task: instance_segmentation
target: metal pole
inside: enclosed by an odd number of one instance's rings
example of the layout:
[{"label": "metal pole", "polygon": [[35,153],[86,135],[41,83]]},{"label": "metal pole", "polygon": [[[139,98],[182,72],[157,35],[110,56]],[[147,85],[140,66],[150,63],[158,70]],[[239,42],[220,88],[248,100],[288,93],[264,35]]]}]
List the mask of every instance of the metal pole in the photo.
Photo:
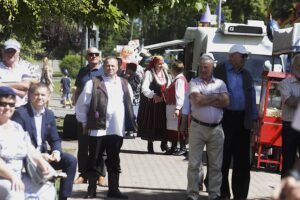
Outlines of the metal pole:
[{"label": "metal pole", "polygon": [[221,12],[222,14],[221,9],[222,0],[219,0],[218,5],[218,29],[221,29]]},{"label": "metal pole", "polygon": [[134,39],[133,38],[133,34],[134,22],[134,18],[132,18],[131,27],[131,29],[130,40]]}]

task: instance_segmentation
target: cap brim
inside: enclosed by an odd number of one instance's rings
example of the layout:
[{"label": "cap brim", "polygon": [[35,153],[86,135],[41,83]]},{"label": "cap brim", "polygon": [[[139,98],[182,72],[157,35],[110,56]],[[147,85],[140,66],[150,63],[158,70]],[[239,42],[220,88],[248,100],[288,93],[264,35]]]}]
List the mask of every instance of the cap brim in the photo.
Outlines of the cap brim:
[{"label": "cap brim", "polygon": [[21,49],[13,45],[8,45],[4,47],[5,50],[10,49],[14,49],[19,52],[20,50]]}]

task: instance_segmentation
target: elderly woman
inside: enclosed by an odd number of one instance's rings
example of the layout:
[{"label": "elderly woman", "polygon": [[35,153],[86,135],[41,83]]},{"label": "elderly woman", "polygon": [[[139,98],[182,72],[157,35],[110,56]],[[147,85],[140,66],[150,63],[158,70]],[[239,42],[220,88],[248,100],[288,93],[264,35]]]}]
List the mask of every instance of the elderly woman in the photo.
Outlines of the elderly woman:
[{"label": "elderly woman", "polygon": [[167,88],[171,82],[167,73],[163,66],[164,65],[164,61],[163,57],[159,56],[154,56],[151,61],[145,73],[144,78],[142,85],[139,109],[137,118],[138,128],[138,135],[143,139],[148,141],[148,153],[154,153],[153,145],[153,141],[162,141],[160,146],[162,151],[168,151],[169,149],[167,145],[166,138],[166,112],[165,93]]},{"label": "elderly woman", "polygon": [[55,200],[55,189],[52,183],[47,183],[39,185],[33,183],[27,174],[22,172],[24,161],[28,153],[30,155],[37,165],[37,167],[41,169],[44,175],[49,174],[49,169],[47,163],[33,146],[27,133],[23,131],[22,127],[17,123],[10,120],[15,110],[16,94],[11,88],[2,86],[0,88],[0,200],[24,200],[27,194],[29,194],[44,200]]}]

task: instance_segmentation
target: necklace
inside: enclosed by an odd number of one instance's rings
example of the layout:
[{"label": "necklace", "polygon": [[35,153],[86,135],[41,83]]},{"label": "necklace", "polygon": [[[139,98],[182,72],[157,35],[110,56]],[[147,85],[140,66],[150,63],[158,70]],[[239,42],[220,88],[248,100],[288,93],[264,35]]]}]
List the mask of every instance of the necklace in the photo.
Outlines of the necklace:
[{"label": "necklace", "polygon": [[161,71],[161,75],[163,75],[159,77],[157,73],[156,73],[154,69],[151,69],[152,71],[153,76],[156,81],[158,84],[159,85],[165,85],[166,83],[166,79],[163,69]]}]

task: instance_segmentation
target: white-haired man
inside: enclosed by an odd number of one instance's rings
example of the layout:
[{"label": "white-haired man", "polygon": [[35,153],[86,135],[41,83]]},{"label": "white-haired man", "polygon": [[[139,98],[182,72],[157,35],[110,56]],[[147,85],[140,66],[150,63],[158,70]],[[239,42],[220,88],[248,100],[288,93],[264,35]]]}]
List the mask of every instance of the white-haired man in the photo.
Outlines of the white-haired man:
[{"label": "white-haired man", "polygon": [[10,87],[14,90],[17,95],[16,100],[16,107],[26,104],[26,98],[27,92],[32,82],[37,82],[37,80],[33,79],[33,75],[28,66],[24,66],[24,62],[20,62],[20,56],[21,44],[17,40],[13,39],[9,39],[4,43],[2,51],[2,62],[0,62],[0,86],[6,86]]}]

